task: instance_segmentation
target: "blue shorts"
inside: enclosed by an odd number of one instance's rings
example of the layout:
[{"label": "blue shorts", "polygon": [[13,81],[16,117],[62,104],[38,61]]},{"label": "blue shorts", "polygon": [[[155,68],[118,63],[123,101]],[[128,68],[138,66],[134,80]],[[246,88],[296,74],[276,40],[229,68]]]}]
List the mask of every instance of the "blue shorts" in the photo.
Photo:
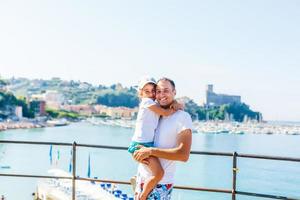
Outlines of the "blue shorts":
[{"label": "blue shorts", "polygon": [[147,147],[152,147],[154,146],[154,142],[143,143],[132,141],[129,146],[128,148],[128,152],[132,153],[132,154],[137,150],[138,150],[137,146],[140,145]]}]

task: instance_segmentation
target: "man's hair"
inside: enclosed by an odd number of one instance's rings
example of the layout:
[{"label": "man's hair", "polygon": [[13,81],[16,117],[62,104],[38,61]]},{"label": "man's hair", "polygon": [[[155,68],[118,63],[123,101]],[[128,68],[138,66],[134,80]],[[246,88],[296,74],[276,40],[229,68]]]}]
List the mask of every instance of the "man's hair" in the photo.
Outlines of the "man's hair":
[{"label": "man's hair", "polygon": [[168,78],[164,77],[162,78],[160,78],[157,82],[157,83],[161,81],[168,81],[172,86],[175,91],[175,85],[174,81]]}]

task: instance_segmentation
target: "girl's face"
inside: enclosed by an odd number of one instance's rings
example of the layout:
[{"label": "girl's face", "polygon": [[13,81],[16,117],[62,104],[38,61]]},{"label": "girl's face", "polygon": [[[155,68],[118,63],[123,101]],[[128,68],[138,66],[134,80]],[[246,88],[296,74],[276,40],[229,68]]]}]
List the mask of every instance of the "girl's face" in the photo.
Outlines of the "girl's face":
[{"label": "girl's face", "polygon": [[154,84],[149,83],[147,84],[142,88],[144,89],[141,89],[140,94],[141,98],[150,98],[154,100],[155,100],[156,91],[155,93],[155,91],[156,89]]}]

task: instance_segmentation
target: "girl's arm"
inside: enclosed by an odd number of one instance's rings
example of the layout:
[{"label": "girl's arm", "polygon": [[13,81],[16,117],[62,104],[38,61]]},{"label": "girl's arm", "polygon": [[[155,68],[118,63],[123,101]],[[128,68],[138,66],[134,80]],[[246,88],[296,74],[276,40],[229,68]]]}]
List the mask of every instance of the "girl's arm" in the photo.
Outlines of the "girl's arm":
[{"label": "girl's arm", "polygon": [[176,110],[169,108],[170,109],[165,109],[157,105],[153,105],[147,108],[149,108],[149,109],[159,115],[164,116],[169,116],[176,112]]}]

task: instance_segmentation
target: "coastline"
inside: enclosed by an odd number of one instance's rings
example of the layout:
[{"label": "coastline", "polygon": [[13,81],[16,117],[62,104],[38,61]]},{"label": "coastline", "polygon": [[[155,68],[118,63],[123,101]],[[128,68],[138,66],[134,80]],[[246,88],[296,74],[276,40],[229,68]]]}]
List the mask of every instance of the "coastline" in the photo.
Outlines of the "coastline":
[{"label": "coastline", "polygon": [[[279,123],[265,122],[262,123],[252,122],[243,123],[239,122],[212,121],[211,121],[193,121],[193,133],[198,134],[198,133],[209,134],[265,134],[269,135],[273,134],[296,135],[300,135],[300,124]],[[34,120],[24,120],[20,121],[10,121],[0,122],[0,131],[15,129],[25,129],[40,128],[58,126],[64,126],[69,124],[69,122],[65,120],[64,122],[57,120],[44,121]],[[113,126],[134,129],[135,125],[135,120],[123,119],[113,119],[97,118],[93,117],[79,121],[84,121],[96,126],[98,125]]]},{"label": "coastline", "polygon": [[3,131],[13,129],[23,129],[40,128],[47,127],[47,124],[45,123],[41,123],[27,122],[21,121],[23,122],[0,122],[0,131]]},{"label": "coastline", "polygon": [[64,126],[69,124],[69,122],[65,120],[64,121],[60,120],[46,120],[48,121],[42,120],[43,121],[35,120],[22,120],[20,121],[10,121],[0,122],[0,131],[2,131],[14,129],[27,129],[40,128],[49,127],[60,126]]},{"label": "coastline", "polygon": [[[193,133],[216,134],[226,133],[229,134],[275,134],[296,135],[300,135],[300,124],[270,123],[266,122],[259,123],[257,122],[249,122],[245,123],[237,122],[213,121],[193,121]],[[135,125],[135,120],[114,119],[110,119],[96,118],[92,117],[85,120],[94,125],[101,125],[116,126],[133,129]]]},{"label": "coastline", "polygon": [[295,125],[281,123],[275,124],[274,124],[267,122],[260,122],[262,123],[254,122],[245,122],[247,123],[236,122],[210,121],[204,122],[198,121],[193,122],[194,126],[194,127],[198,133],[211,133],[218,134],[222,133],[237,134],[270,134],[268,135],[275,134],[296,135],[300,135],[300,124],[293,124]]}]

